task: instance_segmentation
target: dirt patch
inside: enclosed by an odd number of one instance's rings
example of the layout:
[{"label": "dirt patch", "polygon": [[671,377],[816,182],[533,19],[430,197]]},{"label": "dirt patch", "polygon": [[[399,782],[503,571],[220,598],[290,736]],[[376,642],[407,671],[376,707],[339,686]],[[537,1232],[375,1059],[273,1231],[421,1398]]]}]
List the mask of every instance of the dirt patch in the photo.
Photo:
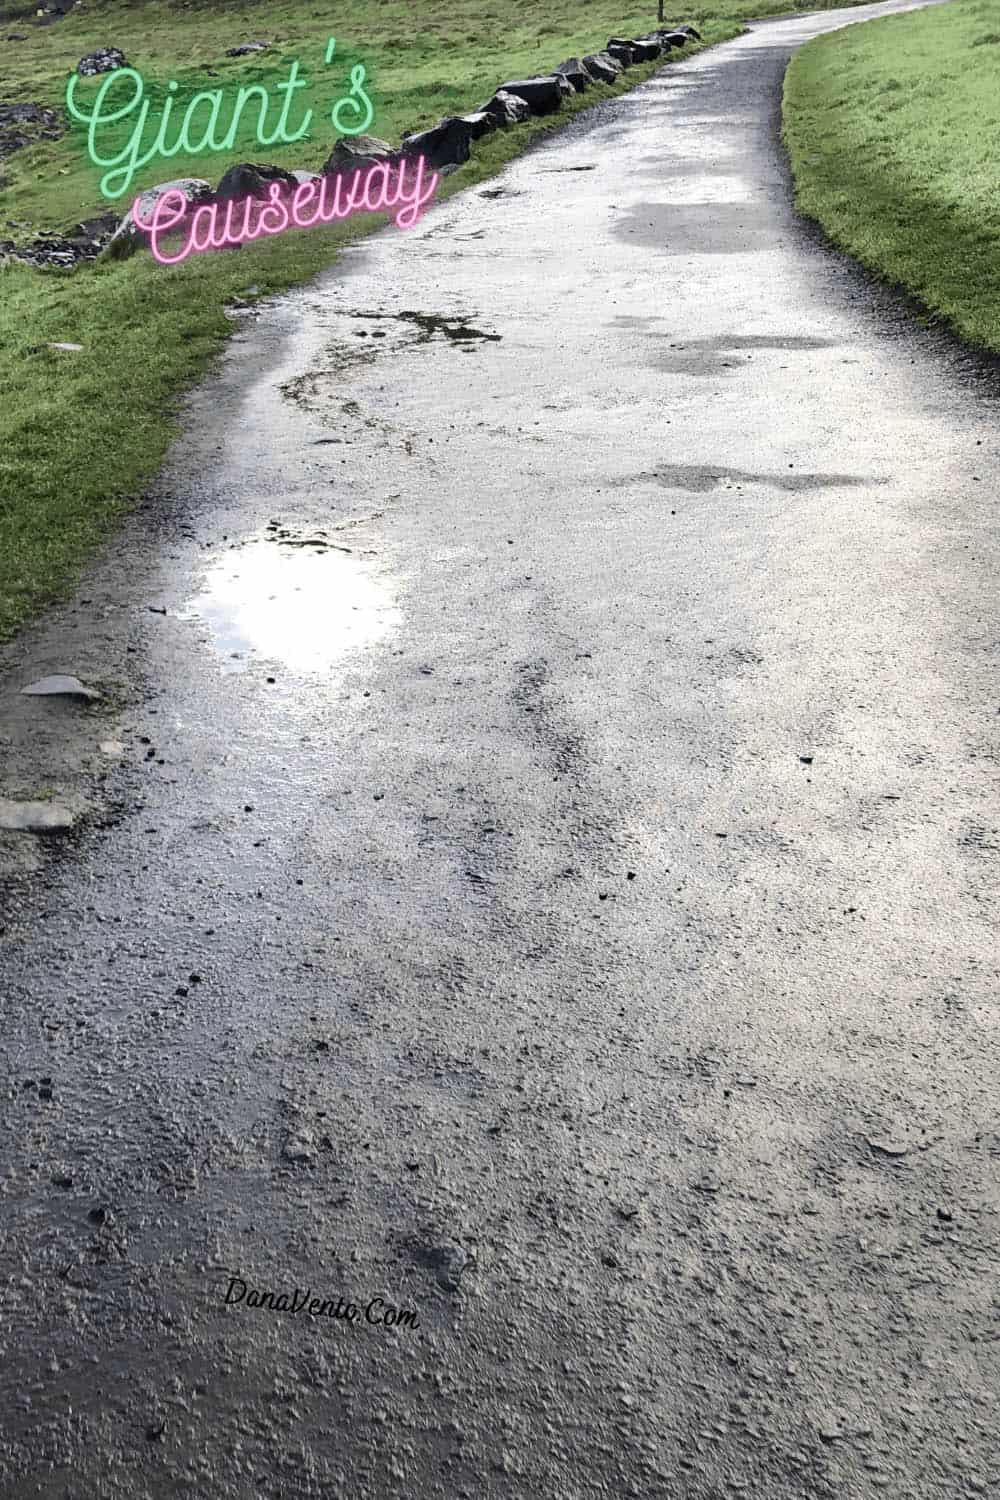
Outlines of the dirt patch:
[{"label": "dirt patch", "polygon": [[55,111],[39,105],[28,103],[0,104],[0,159],[7,157],[26,146],[45,140],[58,140],[65,132],[64,127]]},{"label": "dirt patch", "polygon": [[[394,313],[362,311],[352,312],[346,315],[354,319],[379,321],[384,320],[407,323],[419,329],[419,335],[412,343],[423,344],[429,342],[437,333],[454,342],[482,340],[487,341],[500,341],[502,335],[486,332],[472,326],[469,315],[448,315],[407,310]],[[363,330],[356,330],[356,337],[385,338],[384,332],[377,331],[370,334]]]},{"label": "dirt patch", "polygon": [[107,213],[76,225],[73,233],[67,236],[43,236],[25,245],[12,240],[0,240],[0,257],[5,256],[39,268],[52,267],[72,269],[82,263],[96,260],[117,226],[118,216],[114,213]]},{"label": "dirt patch", "polygon": [[412,311],[403,311],[393,316],[399,320],[411,323],[420,330],[421,335],[415,342],[420,343],[429,342],[435,334],[439,333],[451,341],[500,341],[501,335],[483,331],[472,326],[467,316],[449,317]]},{"label": "dirt patch", "polygon": [[331,541],[325,531],[318,529],[304,536],[294,530],[281,526],[279,522],[271,521],[267,526],[264,541],[277,543],[285,547],[307,548],[321,552],[331,549],[348,553],[353,552],[352,548]]}]

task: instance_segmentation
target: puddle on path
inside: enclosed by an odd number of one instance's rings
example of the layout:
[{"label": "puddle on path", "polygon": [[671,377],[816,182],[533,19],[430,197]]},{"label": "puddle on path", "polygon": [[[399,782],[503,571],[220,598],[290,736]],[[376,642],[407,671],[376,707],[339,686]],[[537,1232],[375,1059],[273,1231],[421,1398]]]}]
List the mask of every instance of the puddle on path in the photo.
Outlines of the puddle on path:
[{"label": "puddle on path", "polygon": [[389,590],[363,563],[314,532],[302,538],[264,533],[227,552],[206,571],[203,589],[179,612],[181,618],[202,620],[209,628],[213,647],[222,657],[224,673],[245,672],[250,656],[280,663],[297,674],[324,674],[394,631],[402,618]]}]

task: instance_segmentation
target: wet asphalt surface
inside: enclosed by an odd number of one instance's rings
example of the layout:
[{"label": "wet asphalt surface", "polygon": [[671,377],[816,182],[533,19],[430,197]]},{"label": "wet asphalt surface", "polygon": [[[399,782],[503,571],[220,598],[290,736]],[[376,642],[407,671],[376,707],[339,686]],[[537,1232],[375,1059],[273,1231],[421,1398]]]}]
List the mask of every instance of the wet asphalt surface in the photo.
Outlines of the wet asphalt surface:
[{"label": "wet asphalt surface", "polygon": [[[169,1496],[938,1497],[997,1493],[997,850],[997,378],[834,255],[794,216],[777,132],[781,74],[793,47],[843,18],[830,14],[765,25],[606,104],[418,226],[357,245],[329,277],[249,318],[218,373],[191,401],[186,434],[152,496],[94,567],[79,598],[28,641],[50,670],[87,642],[130,683],[108,816],[11,896],[4,912],[0,1268],[0,1494],[65,1500]],[[298,1291],[301,1312],[246,1304]],[[386,1307],[415,1311],[418,1326],[386,1326]]]}]

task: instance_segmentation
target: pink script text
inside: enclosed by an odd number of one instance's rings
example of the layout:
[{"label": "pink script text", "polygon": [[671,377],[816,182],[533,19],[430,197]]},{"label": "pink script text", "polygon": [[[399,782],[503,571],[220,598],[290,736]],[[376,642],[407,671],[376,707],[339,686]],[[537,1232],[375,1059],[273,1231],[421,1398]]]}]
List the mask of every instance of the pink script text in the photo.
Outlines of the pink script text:
[{"label": "pink script text", "polygon": [[[133,201],[132,216],[137,228],[149,235],[152,254],[162,264],[179,264],[191,254],[243,244],[265,235],[276,235],[292,227],[307,228],[345,218],[358,211],[390,211],[397,228],[413,228],[436,189],[440,174],[434,173],[425,181],[425,158],[421,156],[391,164],[381,162],[350,176],[325,176],[308,181],[291,190],[285,183],[273,182],[266,199],[249,198],[203,203],[193,210],[183,191],[171,188],[157,199],[148,222],[140,217],[141,197]],[[168,254],[160,240],[175,231],[187,232],[181,249]],[[391,181],[393,166],[397,169],[394,189]]]}]

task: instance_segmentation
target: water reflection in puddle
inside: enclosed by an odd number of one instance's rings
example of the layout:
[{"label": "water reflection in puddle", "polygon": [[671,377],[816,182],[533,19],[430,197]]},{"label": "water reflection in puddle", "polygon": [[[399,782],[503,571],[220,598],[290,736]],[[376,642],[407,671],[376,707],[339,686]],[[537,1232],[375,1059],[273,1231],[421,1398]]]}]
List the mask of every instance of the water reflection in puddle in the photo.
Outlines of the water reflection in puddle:
[{"label": "water reflection in puddle", "polygon": [[322,673],[398,628],[401,616],[387,588],[358,560],[331,546],[279,542],[264,535],[235,548],[207,570],[204,589],[181,610],[181,617],[201,620],[211,629],[213,646],[222,654],[224,672],[245,672],[249,653],[279,662],[298,673]]}]

